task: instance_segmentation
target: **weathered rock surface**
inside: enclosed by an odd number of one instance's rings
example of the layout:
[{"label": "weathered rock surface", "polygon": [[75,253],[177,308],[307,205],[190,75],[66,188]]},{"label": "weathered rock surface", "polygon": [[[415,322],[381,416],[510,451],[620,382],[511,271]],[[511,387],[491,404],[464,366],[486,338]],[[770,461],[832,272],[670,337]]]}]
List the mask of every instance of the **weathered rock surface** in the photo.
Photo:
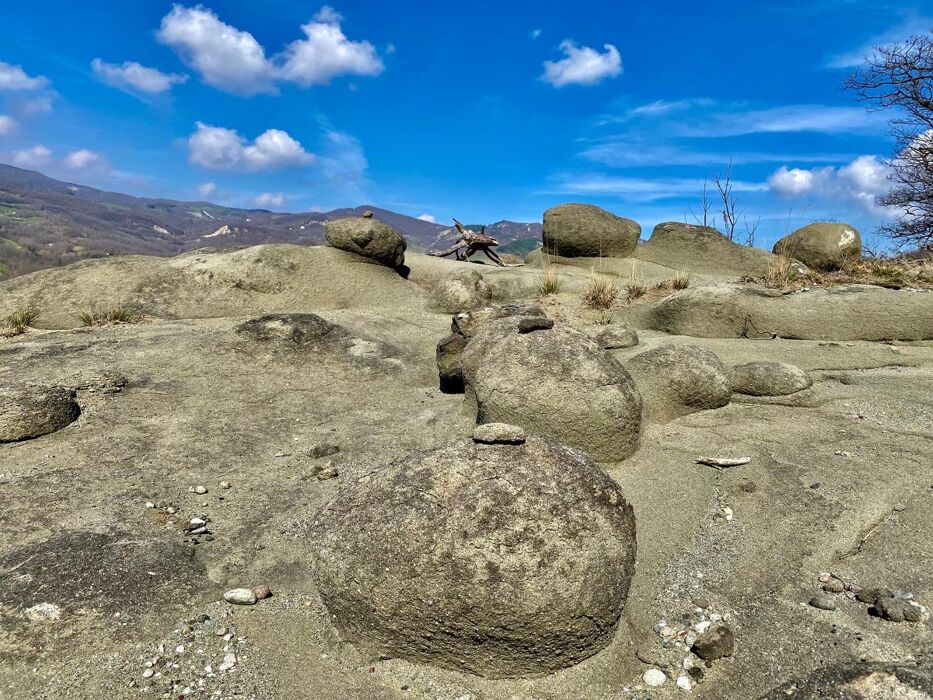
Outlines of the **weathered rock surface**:
[{"label": "weathered rock surface", "polygon": [[634,329],[618,326],[602,326],[588,329],[588,334],[603,348],[607,350],[628,348],[637,346],[639,343],[639,338],[637,333]]},{"label": "weathered rock surface", "polygon": [[451,333],[439,342],[436,349],[436,362],[438,369],[440,389],[445,393],[462,393],[464,389],[464,381],[461,360],[462,353],[468,342],[465,337],[457,333]]},{"label": "weathered rock surface", "polygon": [[641,226],[633,220],[620,217],[593,205],[569,203],[557,206],[545,211],[543,221],[543,249],[550,254],[569,257],[629,257],[635,249],[641,233]]},{"label": "weathered rock surface", "polygon": [[434,309],[447,313],[458,313],[487,306],[492,298],[492,291],[479,272],[472,270],[452,273],[435,283],[431,291],[431,305]]},{"label": "weathered rock surface", "polygon": [[815,700],[819,698],[838,698],[846,700],[928,700],[933,697],[933,674],[930,669],[916,664],[904,664],[877,662],[853,662],[833,665],[817,670],[805,677],[790,681],[768,692],[761,700]]},{"label": "weathered rock surface", "polygon": [[452,320],[451,331],[459,334],[468,339],[477,334],[480,330],[498,319],[516,317],[530,317],[545,318],[546,314],[539,305],[532,303],[521,303],[490,306],[473,311],[457,314]]},{"label": "weathered rock surface", "polygon": [[12,442],[34,438],[57,431],[76,420],[80,414],[80,408],[75,399],[75,392],[61,387],[45,386],[34,384],[9,384],[0,387],[0,442]]},{"label": "weathered rock surface", "polygon": [[818,340],[933,340],[933,292],[896,290],[864,285],[849,285],[829,288],[817,288],[786,294],[751,288],[690,288],[677,293],[652,307],[644,320],[648,327],[673,334],[697,337],[747,338],[756,339],[772,337]]},{"label": "weathered rock surface", "polygon": [[583,333],[562,325],[529,333],[518,333],[518,318],[507,318],[492,322],[471,340],[461,356],[468,401],[475,401],[478,423],[501,422],[519,425],[530,432],[541,434],[582,449],[601,460],[620,460],[632,454],[637,447],[641,417],[641,399],[630,376],[620,364]]},{"label": "weathered rock surface", "polygon": [[636,355],[625,362],[624,366],[633,378],[644,403],[644,415],[655,420],[669,420],[679,416],[702,410],[721,408],[729,403],[732,390],[729,370],[712,351],[697,345],[665,345]]},{"label": "weathered rock surface", "polygon": [[473,440],[476,442],[490,444],[521,444],[525,442],[527,436],[525,430],[520,427],[503,423],[486,423],[475,427],[473,434]]},{"label": "weathered rock surface", "polygon": [[634,515],[617,484],[578,451],[532,436],[522,445],[483,445],[467,439],[441,449],[412,455],[349,484],[316,516],[312,529],[315,549],[313,576],[341,635],[373,655],[397,656],[491,677],[506,677],[545,672],[573,665],[599,651],[612,639],[633,573],[636,547]]},{"label": "weathered rock surface", "polygon": [[718,231],[712,228],[677,222],[668,222],[656,225],[648,242],[639,247],[636,255],[639,259],[679,270],[712,275],[763,276],[775,256],[763,250],[741,245],[730,240]]},{"label": "weathered rock surface", "polygon": [[814,223],[803,227],[779,240],[773,247],[774,253],[798,260],[810,267],[820,270],[837,270],[848,260],[861,258],[862,252],[861,238],[857,229],[845,223]]},{"label": "weathered rock surface", "polygon": [[755,396],[785,396],[809,388],[813,383],[809,375],[795,366],[784,363],[763,361],[740,364],[732,368],[732,383],[733,391],[744,394]]},{"label": "weathered rock surface", "polygon": [[356,218],[332,219],[325,224],[326,241],[333,247],[371,259],[390,268],[397,269],[404,265],[404,255],[407,245],[404,237],[388,225],[374,218]]}]

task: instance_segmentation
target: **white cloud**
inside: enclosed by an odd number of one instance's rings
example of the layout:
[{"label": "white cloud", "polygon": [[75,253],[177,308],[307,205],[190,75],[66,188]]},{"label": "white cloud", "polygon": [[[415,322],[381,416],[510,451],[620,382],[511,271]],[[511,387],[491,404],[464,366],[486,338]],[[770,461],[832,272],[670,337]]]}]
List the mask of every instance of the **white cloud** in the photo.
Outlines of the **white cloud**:
[{"label": "white cloud", "polygon": [[688,98],[677,100],[666,100],[662,99],[641,105],[630,110],[627,115],[634,116],[654,116],[672,113],[686,110],[695,107],[708,107],[714,105],[715,101],[709,98]]},{"label": "white cloud", "polygon": [[286,196],[280,192],[275,193],[263,193],[253,198],[252,202],[256,206],[262,208],[268,208],[273,207],[280,208],[284,206],[286,202]]},{"label": "white cloud", "polygon": [[48,79],[42,76],[35,77],[31,77],[25,73],[21,66],[16,66],[0,61],[0,91],[22,91],[42,89],[49,85]]},{"label": "white cloud", "polygon": [[876,198],[890,188],[887,167],[874,156],[861,155],[848,164],[838,168],[826,167],[807,169],[781,167],[768,178],[768,184],[771,190],[777,194],[787,197],[814,196],[856,203],[865,211],[871,214],[881,214],[884,210],[876,204]]},{"label": "white cloud", "polygon": [[119,65],[107,63],[96,57],[91,64],[94,73],[101,81],[111,86],[121,89],[129,89],[147,93],[159,93],[169,91],[174,84],[181,84],[187,81],[188,76],[181,74],[167,74],[153,68],[146,67],[136,62],[127,61]]},{"label": "white cloud", "polygon": [[[687,195],[693,196],[701,192],[704,186],[704,180],[696,178],[648,178],[583,174],[585,175],[567,177],[560,183],[556,192],[560,194],[613,195],[636,201],[651,201],[675,198]],[[735,193],[764,191],[768,189],[767,184],[734,180],[732,184]]]},{"label": "white cloud", "polygon": [[17,166],[27,168],[36,168],[46,165],[51,162],[52,151],[40,143],[30,148],[19,150],[14,152],[11,159],[12,163]]},{"label": "white cloud", "polygon": [[538,38],[542,33],[542,29],[538,28],[534,28],[529,34],[530,38],[534,40]]},{"label": "white cloud", "polygon": [[279,72],[282,78],[306,86],[327,84],[333,78],[342,75],[357,75],[370,76],[377,75],[385,69],[373,45],[367,41],[354,42],[347,39],[336,20],[309,22],[301,27],[307,38],[290,43],[282,54],[283,63]]},{"label": "white cloud", "polygon": [[759,110],[731,111],[713,115],[707,120],[698,120],[694,123],[677,129],[680,135],[695,137],[720,137],[764,133],[798,133],[802,132],[825,133],[855,133],[873,130],[886,125],[886,118],[878,113],[870,112],[860,107],[844,107],[813,104],[789,105]]},{"label": "white cloud", "polygon": [[724,168],[730,161],[737,165],[753,163],[772,163],[793,161],[803,163],[818,163],[835,162],[851,158],[851,154],[819,152],[792,154],[778,152],[722,150],[716,148],[698,149],[679,143],[660,143],[661,139],[649,139],[627,135],[623,137],[611,137],[588,145],[577,154],[586,160],[614,168],[637,167],[664,167],[677,165],[700,166],[711,168]]},{"label": "white cloud", "polygon": [[199,72],[205,83],[234,94],[248,95],[274,91],[272,80],[272,67],[261,44],[248,32],[239,30],[223,22],[211,11],[200,6],[188,8],[176,4],[162,20],[157,36],[158,40],[172,48],[186,64]]},{"label": "white cloud", "polygon": [[324,175],[335,184],[346,190],[357,191],[365,184],[368,162],[361,144],[358,139],[347,133],[331,129],[326,132],[327,141],[324,152],[319,159]]},{"label": "white cloud", "polygon": [[267,58],[265,49],[251,34],[224,23],[214,12],[201,6],[190,8],[176,5],[163,19],[157,36],[160,41],[175,50],[186,64],[198,72],[206,83],[222,90],[241,95],[275,92],[277,81],[290,81],[306,86],[326,84],[335,77],[343,75],[377,75],[385,69],[373,45],[367,41],[350,41],[340,27],[341,15],[326,5],[302,29],[306,37],[291,43],[279,54]]},{"label": "white cloud", "polygon": [[217,192],[217,185],[212,182],[205,182],[197,185],[196,189],[199,196],[203,198],[207,198],[213,195]]},{"label": "white cloud", "polygon": [[325,5],[313,16],[313,20],[317,22],[330,23],[340,23],[343,19],[342,15],[333,8],[329,6]]},{"label": "white cloud", "polygon": [[251,172],[299,167],[313,163],[315,157],[304,149],[300,142],[291,137],[287,132],[276,129],[269,129],[256,138],[252,143],[248,143],[235,130],[212,126],[198,122],[196,131],[188,140],[190,162],[209,169]]},{"label": "white cloud", "polygon": [[17,124],[16,120],[7,115],[0,115],[0,136],[7,135],[15,131]]},{"label": "white cloud", "polygon": [[863,64],[874,54],[877,47],[889,45],[903,40],[912,35],[925,34],[933,24],[933,18],[921,16],[912,16],[884,32],[872,37],[856,49],[834,55],[826,62],[825,67],[829,68],[844,69],[854,68]]},{"label": "white cloud", "polygon": [[544,61],[545,70],[542,79],[559,88],[569,84],[593,85],[607,78],[619,75],[622,71],[620,54],[613,44],[604,44],[604,54],[590,47],[579,47],[571,40],[567,39],[559,44],[566,57],[558,61]]},{"label": "white cloud", "polygon": [[62,163],[66,168],[74,170],[81,170],[92,167],[104,166],[106,163],[105,159],[99,154],[87,149],[80,149],[69,153],[62,159]]},{"label": "white cloud", "polygon": [[433,215],[425,213],[417,217],[420,220],[425,221],[431,223],[436,223],[436,219]]}]

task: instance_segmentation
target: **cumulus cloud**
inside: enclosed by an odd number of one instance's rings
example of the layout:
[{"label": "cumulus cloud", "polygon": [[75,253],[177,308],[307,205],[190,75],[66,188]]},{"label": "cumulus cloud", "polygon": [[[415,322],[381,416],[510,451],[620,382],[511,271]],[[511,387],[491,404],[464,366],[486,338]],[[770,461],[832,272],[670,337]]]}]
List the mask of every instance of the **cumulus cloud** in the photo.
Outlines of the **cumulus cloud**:
[{"label": "cumulus cloud", "polygon": [[203,198],[207,198],[213,195],[217,192],[217,185],[212,182],[205,182],[197,185],[196,189],[199,196]]},{"label": "cumulus cloud", "polygon": [[62,160],[62,165],[67,168],[73,170],[83,170],[88,168],[104,166],[106,163],[105,159],[99,154],[86,148],[69,152]]},{"label": "cumulus cloud", "polygon": [[16,151],[12,154],[11,160],[14,165],[25,168],[36,168],[46,165],[51,162],[52,156],[52,151],[40,143],[30,148],[23,149]]},{"label": "cumulus cloud", "polygon": [[370,76],[377,75],[385,69],[373,45],[367,41],[351,42],[344,34],[337,21],[314,21],[301,26],[307,38],[291,43],[282,54],[283,63],[278,71],[281,78],[306,86],[326,84],[335,77],[342,75],[353,75]]},{"label": "cumulus cloud", "polygon": [[147,93],[161,93],[170,90],[173,85],[187,82],[188,76],[181,74],[166,74],[156,69],[147,67],[133,61],[127,61],[119,65],[104,62],[99,58],[95,58],[91,64],[94,73],[103,82],[116,88]]},{"label": "cumulus cloud", "polygon": [[249,33],[225,23],[213,12],[201,6],[192,8],[177,5],[163,18],[157,38],[176,52],[187,65],[198,72],[206,83],[225,91],[241,95],[274,92],[277,81],[290,81],[306,86],[325,84],[339,75],[377,75],[385,68],[373,45],[367,41],[350,41],[339,26],[342,18],[332,7],[324,6],[302,29],[306,37],[293,42],[278,54],[268,58],[264,47]]},{"label": "cumulus cloud", "polygon": [[417,217],[420,220],[425,221],[431,223],[436,223],[436,217],[430,214],[425,213]]},{"label": "cumulus cloud", "polygon": [[7,115],[0,115],[0,136],[7,135],[15,131],[17,124],[16,120]]},{"label": "cumulus cloud", "polygon": [[846,165],[836,168],[830,166],[810,169],[790,168],[783,166],[773,173],[768,179],[768,185],[773,192],[786,197],[815,196],[856,203],[865,211],[872,214],[882,213],[883,209],[876,204],[876,198],[890,188],[887,169],[875,156],[862,155]]},{"label": "cumulus cloud", "polygon": [[315,157],[304,149],[300,142],[290,136],[287,132],[276,129],[268,129],[249,144],[236,130],[212,126],[198,122],[196,131],[188,140],[190,162],[208,169],[248,172],[274,170],[299,167],[314,163]]},{"label": "cumulus cloud", "polygon": [[48,87],[49,83],[48,79],[42,76],[31,77],[25,72],[21,66],[16,66],[0,61],[0,91],[25,91],[42,89]]},{"label": "cumulus cloud", "polygon": [[603,47],[605,51],[601,54],[598,50],[588,47],[581,47],[571,40],[567,39],[559,44],[566,57],[557,61],[545,61],[542,79],[558,88],[571,84],[586,85],[593,85],[607,78],[619,75],[623,71],[620,55],[615,46],[607,43]]},{"label": "cumulus cloud", "polygon": [[256,207],[267,208],[273,207],[280,208],[284,206],[286,202],[286,196],[280,192],[275,193],[263,193],[253,198],[252,202]]}]

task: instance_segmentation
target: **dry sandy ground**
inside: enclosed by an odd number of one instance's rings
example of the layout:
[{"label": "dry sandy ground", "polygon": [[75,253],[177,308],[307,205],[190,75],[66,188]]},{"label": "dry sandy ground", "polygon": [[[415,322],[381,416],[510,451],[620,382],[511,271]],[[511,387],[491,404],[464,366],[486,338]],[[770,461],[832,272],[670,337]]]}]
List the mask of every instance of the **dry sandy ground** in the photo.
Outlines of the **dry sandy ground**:
[{"label": "dry sandy ground", "polygon": [[[462,411],[462,397],[437,391],[433,346],[448,331],[449,315],[432,311],[424,287],[459,264],[412,256],[409,281],[331,250],[268,246],[224,255],[194,254],[169,261],[141,258],[84,263],[11,281],[1,286],[3,313],[27,298],[39,301],[47,329],[0,341],[0,381],[35,381],[77,387],[81,418],[55,434],[0,446],[0,698],[178,698],[187,687],[190,698],[521,700],[656,698],[757,698],[788,681],[833,664],[865,660],[927,666],[933,660],[930,621],[895,623],[868,616],[866,606],[839,593],[834,611],[808,606],[822,571],[865,586],[910,592],[921,604],[933,606],[933,343],[687,338],[642,329],[640,347],[615,352],[621,359],[665,342],[702,344],[730,364],[760,359],[787,361],[811,373],[813,388],[784,399],[734,399],[724,408],[645,427],[639,451],[625,462],[601,465],[619,482],[636,512],[638,539],[636,577],[614,641],[602,652],[574,667],[547,676],[496,681],[391,659],[366,659],[338,637],[307,573],[313,545],[304,534],[312,514],[346,479],[413,450],[441,446],[470,433],[474,421]],[[308,310],[351,329],[357,350],[331,347],[297,349],[282,341],[259,341],[236,328],[251,315]],[[724,617],[736,635],[735,654],[711,664],[689,694],[673,684],[687,651],[657,633],[660,622],[679,630],[713,614]],[[136,325],[79,329],[73,311],[96,301],[140,303],[150,318]],[[546,304],[549,313],[578,326],[593,321],[577,298],[588,271],[567,267],[565,290]],[[534,269],[481,269],[500,299],[531,298],[540,272]],[[269,584],[274,596],[248,608],[222,602],[224,589]],[[707,453],[750,456],[750,464],[721,471],[693,463]],[[641,675],[652,665],[667,669],[673,678],[660,688],[646,688]],[[877,697],[929,697],[893,680]],[[192,516],[208,516],[210,534],[193,537],[183,530]],[[320,444],[338,444],[338,453],[316,458],[308,451]],[[339,476],[321,480],[333,466]]]}]

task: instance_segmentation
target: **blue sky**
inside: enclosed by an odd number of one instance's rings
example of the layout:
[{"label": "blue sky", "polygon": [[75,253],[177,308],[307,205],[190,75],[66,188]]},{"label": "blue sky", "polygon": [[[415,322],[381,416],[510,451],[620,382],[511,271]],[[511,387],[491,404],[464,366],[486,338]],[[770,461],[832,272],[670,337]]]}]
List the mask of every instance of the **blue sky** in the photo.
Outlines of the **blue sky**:
[{"label": "blue sky", "polygon": [[895,3],[826,0],[762,3],[473,2],[469,3],[341,2],[329,6],[286,0],[176,4],[156,1],[69,3],[34,0],[6,4],[0,32],[0,160],[77,182],[128,193],[296,211],[371,204],[447,223],[452,215],[471,222],[536,221],[545,209],[563,201],[589,201],[640,221],[645,231],[664,220],[694,220],[705,176],[732,163],[736,200],[751,225],[760,218],[757,242],[764,246],[804,222],[827,217],[847,221],[868,232],[887,215],[872,203],[887,181],[881,160],[892,151],[885,116],[867,112],[840,85],[872,45],[933,28],[933,2]]}]

